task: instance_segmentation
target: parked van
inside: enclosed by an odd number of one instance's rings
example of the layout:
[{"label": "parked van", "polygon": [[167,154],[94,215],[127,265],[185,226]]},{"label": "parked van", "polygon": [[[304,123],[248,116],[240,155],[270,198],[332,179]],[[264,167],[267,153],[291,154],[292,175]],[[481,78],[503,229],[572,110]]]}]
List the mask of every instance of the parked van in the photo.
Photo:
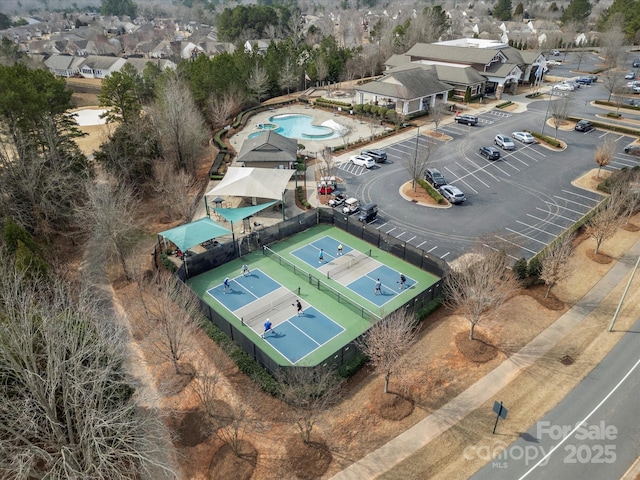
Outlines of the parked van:
[{"label": "parked van", "polygon": [[358,216],[358,220],[365,223],[370,223],[376,220],[378,211],[377,204],[373,203],[368,203],[361,208]]}]

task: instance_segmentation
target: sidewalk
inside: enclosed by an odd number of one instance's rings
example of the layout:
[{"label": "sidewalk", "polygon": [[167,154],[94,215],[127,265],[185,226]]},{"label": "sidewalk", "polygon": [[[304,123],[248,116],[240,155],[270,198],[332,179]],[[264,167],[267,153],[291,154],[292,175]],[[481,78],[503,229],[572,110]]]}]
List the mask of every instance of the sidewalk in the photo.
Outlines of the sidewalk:
[{"label": "sidewalk", "polygon": [[411,428],[360,460],[334,476],[332,480],[356,480],[373,479],[389,470],[410,456],[456,424],[484,403],[492,398],[505,387],[520,373],[542,357],[583,321],[618,284],[625,281],[628,273],[634,266],[640,251],[640,240],[638,240],[612,268],[602,277],[580,301],[518,352],[458,396]]}]

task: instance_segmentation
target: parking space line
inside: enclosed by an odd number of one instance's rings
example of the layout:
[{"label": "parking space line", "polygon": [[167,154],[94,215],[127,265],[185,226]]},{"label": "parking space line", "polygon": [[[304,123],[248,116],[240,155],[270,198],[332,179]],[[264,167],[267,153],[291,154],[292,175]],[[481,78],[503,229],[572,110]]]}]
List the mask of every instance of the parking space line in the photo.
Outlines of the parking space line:
[{"label": "parking space line", "polygon": [[560,200],[564,200],[566,202],[577,205],[577,206],[584,207],[590,210],[592,207],[576,201],[571,200],[568,198],[563,197],[556,195],[552,196]]},{"label": "parking space line", "polygon": [[545,201],[544,203],[549,204],[547,205],[552,205],[558,208],[569,211],[570,212],[575,213],[581,216],[585,214],[585,212],[582,212],[575,210],[569,208],[558,204]]},{"label": "parking space line", "polygon": [[[509,174],[499,166],[498,162],[495,161],[491,162],[487,159],[488,164],[487,165],[488,168],[490,166],[498,170],[503,174],[508,177],[512,176]],[[494,176],[495,180],[499,182],[502,180]],[[487,170],[487,173],[491,174]]]},{"label": "parking space line", "polygon": [[556,235],[553,233],[549,232],[545,230],[526,223],[518,220],[516,220],[516,223],[518,223],[529,228],[536,230],[551,236],[555,237]]},{"label": "parking space line", "polygon": [[416,238],[416,235],[413,236],[413,237],[405,241],[407,242],[407,243],[412,241],[412,240]]},{"label": "parking space line", "polygon": [[378,230],[383,226],[387,224],[389,222],[384,222],[386,223],[382,223],[382,224],[377,226],[376,229]]},{"label": "parking space line", "polygon": [[400,239],[399,238],[406,233],[408,232],[404,231],[399,235],[394,238]]},{"label": "parking space line", "polygon": [[[514,154],[510,156],[510,157],[523,164],[524,166],[529,167],[529,164],[528,164],[519,158],[520,157],[515,156],[515,151]],[[521,153],[519,150],[518,153]],[[516,170],[520,171],[519,169]]]},{"label": "parking space line", "polygon": [[566,226],[559,225],[552,222],[535,216],[531,214],[525,214],[528,216],[532,218],[541,222],[547,223],[563,230],[567,228]]},{"label": "parking space line", "polygon": [[[479,193],[464,181],[465,176],[466,177],[471,176],[475,179],[477,180],[488,188],[489,188],[489,185],[479,179],[474,173],[470,171],[463,165],[458,162],[459,163],[455,163],[461,168],[467,172],[463,177],[459,177],[458,180],[463,182],[469,186],[475,193]],[[478,168],[477,167],[476,171],[480,169]]]},{"label": "parking space line", "polygon": [[528,147],[522,150],[518,150],[518,152],[537,163],[539,160],[530,155],[529,152],[535,152],[534,148]]},{"label": "parking space line", "polygon": [[434,247],[427,251],[427,253],[430,253],[438,247],[436,246],[434,246]]},{"label": "parking space line", "polygon": [[417,244],[417,248],[420,248],[423,244],[427,242],[426,240],[424,241],[418,245]]},{"label": "parking space line", "polygon": [[527,251],[535,255],[537,252],[523,246],[511,241],[506,239],[499,236],[496,236],[498,239],[515,246],[519,248]]},{"label": "parking space line", "polygon": [[568,217],[566,217],[557,213],[553,213],[547,210],[541,209],[540,207],[536,207],[536,209],[544,212],[548,214],[552,214],[555,216],[553,217],[558,217],[569,221],[573,223],[574,221],[575,223],[576,219]]},{"label": "parking space line", "polygon": [[451,253],[449,252],[445,253],[442,257],[441,255],[440,259],[443,259]]},{"label": "parking space line", "polygon": [[398,227],[393,227],[392,229],[386,232],[386,234],[390,234],[390,232],[391,232],[397,228]]},{"label": "parking space line", "polygon": [[585,199],[590,200],[596,203],[599,203],[601,199],[597,198],[590,197],[586,195],[576,192],[571,191],[564,189],[563,188],[562,192],[568,193],[568,194],[577,196]]},{"label": "parking space line", "polygon": [[539,243],[543,245],[547,245],[547,243],[539,240],[533,237],[531,237],[515,230],[508,228],[505,229],[517,235],[519,235],[532,241],[538,242]]},{"label": "parking space line", "polygon": [[[483,244],[484,247],[488,248],[497,252],[500,250],[488,244]],[[519,258],[512,255],[507,253],[506,255],[511,258],[517,261],[518,259]]]},{"label": "parking space line", "polygon": [[[482,166],[477,164],[471,159],[467,157],[464,158],[475,167],[476,167],[476,171],[482,171],[487,174],[491,176],[495,181],[500,182],[500,179],[491,173],[488,169],[489,166],[494,164],[496,162],[490,163],[488,163]],[[490,186],[485,183],[485,186],[489,187]],[[476,155],[480,156],[479,154]]]},{"label": "parking space line", "polygon": [[516,158],[513,154],[511,154],[503,157],[502,156],[503,164],[508,166],[512,168],[518,172],[522,171],[514,165],[508,160],[513,159],[517,160],[517,156]]}]

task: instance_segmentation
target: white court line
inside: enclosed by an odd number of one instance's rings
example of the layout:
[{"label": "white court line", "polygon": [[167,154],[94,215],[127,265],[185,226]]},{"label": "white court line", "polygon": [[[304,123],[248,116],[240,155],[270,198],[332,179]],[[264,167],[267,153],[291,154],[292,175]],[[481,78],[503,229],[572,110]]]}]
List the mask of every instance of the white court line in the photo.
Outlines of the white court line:
[{"label": "white court line", "polygon": [[553,237],[557,236],[555,234],[526,223],[518,220],[516,220],[516,223],[518,223],[529,228],[536,230],[551,236]]},{"label": "white court line", "polygon": [[515,246],[519,248],[527,251],[535,255],[537,252],[534,251],[528,248],[518,244],[506,239],[499,236],[497,236],[495,237],[505,242]]},{"label": "white court line", "polygon": [[417,246],[416,248],[420,248],[423,244],[427,242],[426,240],[424,241]]},{"label": "white court line", "polygon": [[547,242],[544,242],[527,235],[524,235],[526,234],[514,230],[509,228],[505,228],[505,230],[509,231],[515,234],[519,235],[532,241],[538,242],[539,243],[543,245],[547,245]]},{"label": "white court line", "polygon": [[536,207],[537,210],[544,212],[548,214],[553,214],[554,218],[557,217],[564,219],[565,219],[571,222],[575,222],[575,219],[570,217],[566,217],[557,213],[553,213],[548,210],[545,210],[539,207]]},{"label": "white court line", "polygon": [[586,416],[582,421],[576,423],[574,429],[569,432],[567,436],[562,439],[555,447],[551,448],[547,454],[545,455],[523,475],[517,480],[521,480],[527,477],[530,473],[541,465],[546,465],[548,457],[554,453],[565,441],[572,437],[577,430],[584,427],[590,418],[616,391],[627,379],[640,364],[640,359],[635,363],[624,376],[610,391]]},{"label": "white court line", "polygon": [[565,229],[568,227],[560,225],[559,225],[552,222],[548,220],[540,218],[530,214],[527,214],[527,217],[528,216],[535,219],[536,220],[547,223],[564,230]]}]

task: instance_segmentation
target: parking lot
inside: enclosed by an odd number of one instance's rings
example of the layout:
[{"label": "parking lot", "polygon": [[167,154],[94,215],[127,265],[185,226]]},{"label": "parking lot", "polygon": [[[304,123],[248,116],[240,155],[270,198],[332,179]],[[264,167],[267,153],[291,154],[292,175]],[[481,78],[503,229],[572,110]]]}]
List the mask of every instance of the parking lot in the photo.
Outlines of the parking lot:
[{"label": "parking lot", "polygon": [[[622,148],[634,138],[598,130],[586,133],[572,131],[559,131],[557,136],[569,145],[565,152],[556,152],[537,144],[523,144],[516,141],[516,151],[501,151],[501,159],[491,162],[477,152],[480,146],[492,145],[495,134],[527,129],[539,131],[547,100],[530,103],[530,112],[514,113],[493,110],[480,114],[477,127],[453,123],[439,126],[438,131],[448,135],[454,140],[441,142],[422,135],[393,143],[384,147],[390,160],[369,170],[346,164],[340,166],[340,174],[346,181],[346,191],[364,203],[377,202],[380,214],[373,227],[448,261],[472,249],[475,244],[482,243],[494,248],[505,248],[514,259],[533,256],[598,204],[604,198],[597,193],[574,186],[571,182],[596,165],[592,154],[605,135],[615,135],[619,148],[614,160],[605,169],[610,170],[633,166],[638,163],[637,158],[623,153]],[[430,208],[414,204],[400,197],[398,191],[409,178],[405,164],[415,156],[416,140],[419,149],[428,141],[438,141],[439,147],[429,166],[440,170],[449,183],[463,190],[467,198],[463,204],[446,208]],[[555,131],[551,128],[546,132],[553,135]]]}]

